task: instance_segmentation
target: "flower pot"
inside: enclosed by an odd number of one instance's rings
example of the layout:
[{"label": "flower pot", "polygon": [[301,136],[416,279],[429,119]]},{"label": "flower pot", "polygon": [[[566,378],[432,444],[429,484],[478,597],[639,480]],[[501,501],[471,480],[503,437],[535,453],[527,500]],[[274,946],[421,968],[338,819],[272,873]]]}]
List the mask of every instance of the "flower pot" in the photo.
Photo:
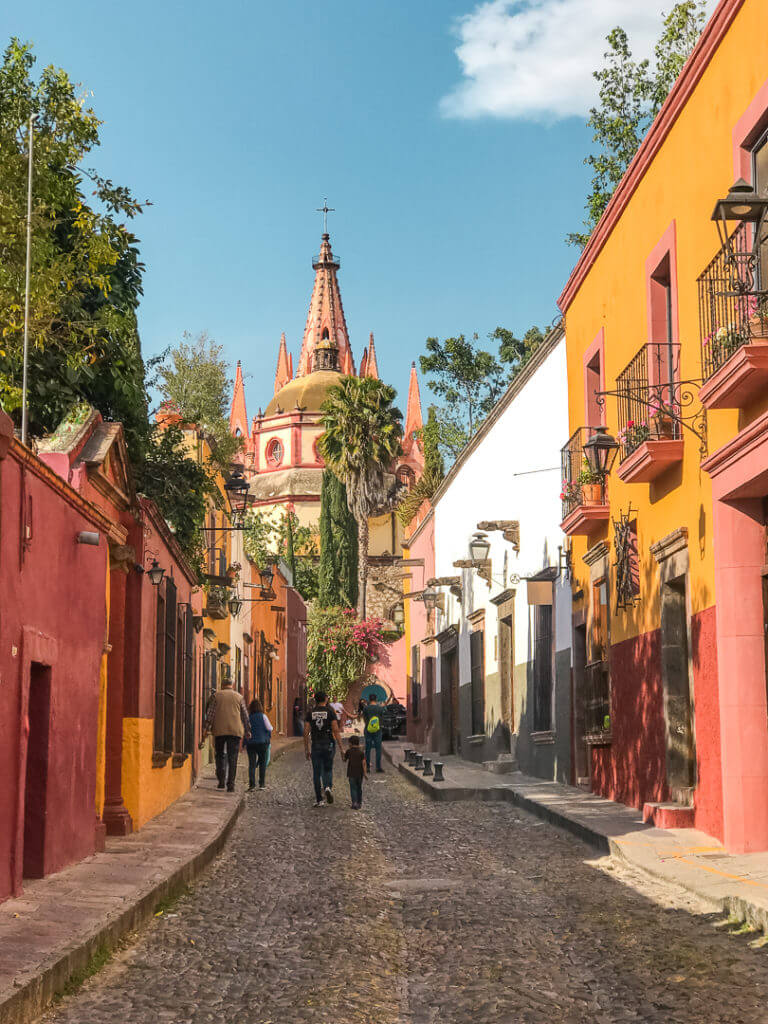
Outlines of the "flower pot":
[{"label": "flower pot", "polygon": [[656,439],[673,439],[675,435],[675,424],[673,420],[668,414],[662,413],[658,413],[653,417]]},{"label": "flower pot", "polygon": [[582,484],[582,504],[587,505],[599,505],[603,503],[603,485],[599,483]]}]

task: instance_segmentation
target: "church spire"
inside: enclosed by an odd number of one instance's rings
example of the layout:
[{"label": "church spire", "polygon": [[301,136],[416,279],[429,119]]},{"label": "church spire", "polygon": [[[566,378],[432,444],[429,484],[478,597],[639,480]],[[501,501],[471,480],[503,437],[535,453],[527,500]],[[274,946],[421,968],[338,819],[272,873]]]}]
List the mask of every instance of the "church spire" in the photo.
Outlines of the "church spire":
[{"label": "church spire", "polygon": [[296,376],[300,377],[311,373],[314,365],[314,351],[323,337],[330,337],[335,341],[339,354],[339,364],[343,372],[354,374],[354,367],[337,276],[340,262],[332,251],[329,235],[326,230],[322,236],[319,255],[312,260],[315,278]]},{"label": "church spire", "polygon": [[379,379],[373,332],[371,332],[369,338],[369,345],[367,350],[367,356],[365,369],[361,368],[360,377],[364,376]]},{"label": "church spire", "polygon": [[292,362],[287,353],[285,335],[284,331],[281,335],[275,381],[274,393],[276,394],[293,377]]},{"label": "church spire", "polygon": [[237,363],[230,417],[230,431],[234,436],[248,437],[248,421],[247,417],[243,378],[240,359]]},{"label": "church spire", "polygon": [[421,430],[423,426],[422,413],[418,380],[415,362],[411,366],[406,416],[404,431],[404,437],[406,441],[411,441],[415,432]]}]

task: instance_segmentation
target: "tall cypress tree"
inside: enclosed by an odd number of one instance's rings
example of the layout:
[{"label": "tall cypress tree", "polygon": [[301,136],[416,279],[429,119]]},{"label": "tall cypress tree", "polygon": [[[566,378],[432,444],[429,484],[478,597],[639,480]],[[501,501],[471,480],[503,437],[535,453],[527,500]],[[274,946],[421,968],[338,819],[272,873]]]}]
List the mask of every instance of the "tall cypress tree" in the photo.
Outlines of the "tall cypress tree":
[{"label": "tall cypress tree", "polygon": [[321,508],[319,525],[320,541],[320,556],[318,590],[318,602],[321,607],[331,607],[338,604],[338,582],[337,555],[334,540],[331,509],[333,488],[336,478],[330,470],[325,470],[323,475],[321,493]]},{"label": "tall cypress tree", "polygon": [[296,562],[294,546],[294,532],[293,527],[294,513],[289,510],[287,514],[286,530],[287,534],[286,541],[286,562],[292,574],[293,586],[296,587],[297,583],[297,577]]},{"label": "tall cypress tree", "polygon": [[358,593],[358,534],[356,521],[349,509],[345,485],[334,476],[331,501],[331,519],[337,559],[337,585],[338,603],[345,607],[356,608]]}]

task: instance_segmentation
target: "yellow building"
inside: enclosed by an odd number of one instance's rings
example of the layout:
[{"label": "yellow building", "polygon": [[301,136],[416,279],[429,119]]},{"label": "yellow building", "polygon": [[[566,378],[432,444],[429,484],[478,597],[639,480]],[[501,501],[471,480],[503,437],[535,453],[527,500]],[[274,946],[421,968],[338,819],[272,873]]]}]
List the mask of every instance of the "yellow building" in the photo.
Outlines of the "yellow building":
[{"label": "yellow building", "polygon": [[[727,246],[718,237],[712,210],[736,179],[746,179],[745,191],[768,195],[768,36],[765,0],[721,0],[578,262],[560,298],[566,324],[571,438],[563,451],[563,528],[572,540],[576,775],[589,777],[593,791],[637,806],[660,825],[693,825],[719,837],[734,851],[768,849],[768,731],[764,621],[765,499],[768,492],[768,352],[763,312],[768,273],[765,245],[752,248],[760,202],[749,196],[728,206]],[[598,457],[584,458],[601,425],[620,443],[610,478],[601,480]]]}]

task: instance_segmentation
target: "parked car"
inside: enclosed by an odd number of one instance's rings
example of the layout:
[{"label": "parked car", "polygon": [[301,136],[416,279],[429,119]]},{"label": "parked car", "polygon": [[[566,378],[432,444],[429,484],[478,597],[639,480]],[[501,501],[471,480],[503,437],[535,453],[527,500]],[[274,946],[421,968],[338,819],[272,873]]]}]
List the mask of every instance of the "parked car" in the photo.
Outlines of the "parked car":
[{"label": "parked car", "polygon": [[389,740],[398,735],[404,734],[406,730],[407,716],[407,711],[405,707],[396,700],[384,706],[381,714],[382,738],[385,740]]}]

